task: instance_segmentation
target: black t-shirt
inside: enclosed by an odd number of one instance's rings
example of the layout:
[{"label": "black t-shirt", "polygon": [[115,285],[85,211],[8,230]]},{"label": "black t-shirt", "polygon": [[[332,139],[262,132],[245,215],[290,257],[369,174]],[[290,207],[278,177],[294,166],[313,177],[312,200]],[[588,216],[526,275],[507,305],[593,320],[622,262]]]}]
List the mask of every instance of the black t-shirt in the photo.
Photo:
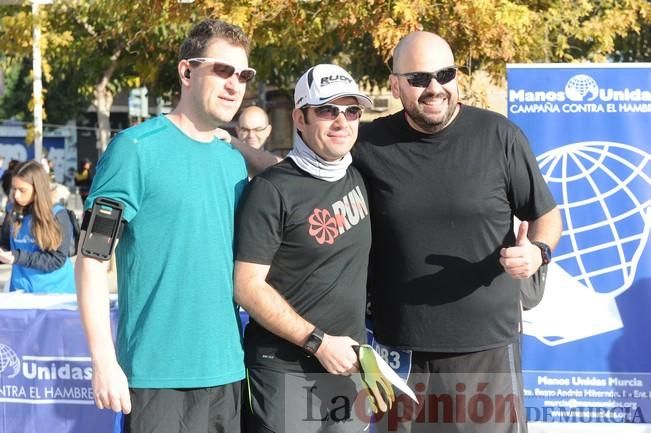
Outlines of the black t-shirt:
[{"label": "black t-shirt", "polygon": [[514,245],[513,214],[522,220],[533,220],[554,208],[555,203],[541,175],[526,138],[518,127],[499,114],[462,105],[460,112],[448,127],[433,135],[419,133],[409,126],[402,112],[376,120],[360,129],[360,138],[353,151],[354,163],[366,178],[373,233],[369,279],[375,334],[382,343],[408,349],[443,352],[468,352],[502,346],[514,340],[518,334],[520,313],[519,290],[521,282],[507,275],[498,261],[501,247]]},{"label": "black t-shirt", "polygon": [[[347,335],[363,344],[365,337],[365,318],[366,280],[371,233],[367,194],[361,175],[353,166],[349,167],[345,177],[335,182],[329,182],[315,178],[300,169],[288,158],[254,178],[243,195],[237,221],[237,260],[271,265],[266,281],[283,296],[299,315],[331,335]],[[292,371],[322,371],[319,363],[313,358],[308,358],[302,349],[271,333],[252,319],[245,333],[245,357],[247,366],[265,365]]]}]

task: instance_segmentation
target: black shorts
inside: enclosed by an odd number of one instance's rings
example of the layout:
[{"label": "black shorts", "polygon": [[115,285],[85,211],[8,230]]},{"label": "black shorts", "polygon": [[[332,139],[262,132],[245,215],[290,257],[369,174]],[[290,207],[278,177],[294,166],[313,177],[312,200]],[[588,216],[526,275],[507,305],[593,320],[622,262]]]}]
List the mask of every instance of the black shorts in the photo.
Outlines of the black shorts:
[{"label": "black shorts", "polygon": [[250,368],[247,375],[248,381],[248,398],[244,405],[244,425],[247,433],[353,433],[367,431],[371,418],[365,393],[359,393],[360,375],[356,374],[348,377],[333,375],[326,373],[289,373],[266,368]]},{"label": "black shorts", "polygon": [[471,353],[450,353],[412,352],[412,368],[407,382],[419,399],[420,404],[416,404],[404,394],[399,394],[393,408],[376,421],[375,431],[379,433],[391,432],[410,433],[436,432],[441,433],[528,433],[524,405],[520,350],[518,342],[507,346]]},{"label": "black shorts", "polygon": [[123,418],[123,433],[239,433],[241,429],[241,404],[242,398],[241,391],[242,381],[214,387],[186,389],[130,389],[132,412]]}]

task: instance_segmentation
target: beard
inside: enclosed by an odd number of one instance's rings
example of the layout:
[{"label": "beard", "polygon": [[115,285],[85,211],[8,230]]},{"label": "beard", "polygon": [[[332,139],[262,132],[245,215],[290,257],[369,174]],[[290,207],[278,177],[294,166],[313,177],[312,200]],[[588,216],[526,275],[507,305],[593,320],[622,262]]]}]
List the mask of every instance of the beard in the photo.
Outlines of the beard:
[{"label": "beard", "polygon": [[[402,100],[403,106],[408,117],[417,127],[416,129],[428,134],[433,134],[440,131],[445,128],[454,115],[457,107],[458,100],[458,96],[447,92],[432,92],[425,91],[416,102]],[[433,100],[437,103],[447,99],[447,108],[443,112],[434,114],[425,112],[421,105]]]}]

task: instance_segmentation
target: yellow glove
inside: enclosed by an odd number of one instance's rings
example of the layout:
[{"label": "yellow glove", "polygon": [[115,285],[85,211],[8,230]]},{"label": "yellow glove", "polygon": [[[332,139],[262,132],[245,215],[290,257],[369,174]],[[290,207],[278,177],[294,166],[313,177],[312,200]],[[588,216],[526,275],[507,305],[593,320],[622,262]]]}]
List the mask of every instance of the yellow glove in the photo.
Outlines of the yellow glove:
[{"label": "yellow glove", "polygon": [[368,395],[370,406],[374,413],[380,411],[385,412],[392,407],[395,396],[391,382],[382,374],[376,360],[373,348],[367,344],[355,347],[361,368],[362,382],[368,390]]}]

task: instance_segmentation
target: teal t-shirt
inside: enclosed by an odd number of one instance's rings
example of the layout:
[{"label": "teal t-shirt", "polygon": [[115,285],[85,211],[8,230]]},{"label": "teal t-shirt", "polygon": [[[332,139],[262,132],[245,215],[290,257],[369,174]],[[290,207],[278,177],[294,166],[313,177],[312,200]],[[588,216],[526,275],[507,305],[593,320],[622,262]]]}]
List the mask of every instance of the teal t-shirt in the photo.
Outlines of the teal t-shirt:
[{"label": "teal t-shirt", "polygon": [[123,131],[112,140],[99,162],[86,207],[90,207],[95,198],[103,196],[118,200],[124,204],[126,225],[116,251],[119,310],[117,348],[119,361],[133,388],[187,388],[217,386],[243,379],[244,373],[239,317],[233,299],[234,219],[237,202],[248,179],[243,156],[229,144],[217,139],[209,143],[195,141],[186,135],[163,115]]}]

